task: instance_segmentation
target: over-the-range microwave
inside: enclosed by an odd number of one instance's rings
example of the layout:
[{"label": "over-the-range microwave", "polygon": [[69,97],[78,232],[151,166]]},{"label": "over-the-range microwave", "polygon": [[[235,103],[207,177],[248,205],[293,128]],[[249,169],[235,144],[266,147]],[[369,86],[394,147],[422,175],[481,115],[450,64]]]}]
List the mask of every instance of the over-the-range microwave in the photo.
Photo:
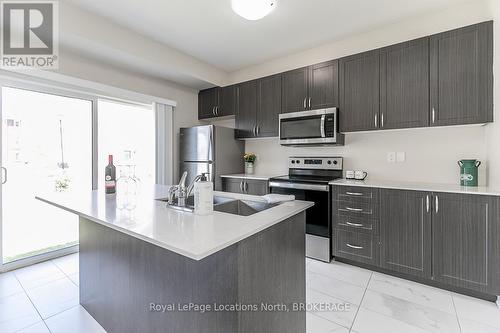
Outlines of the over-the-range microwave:
[{"label": "over-the-range microwave", "polygon": [[308,145],[312,146],[331,145],[344,145],[344,135],[338,132],[338,108],[328,108],[322,109],[282,114],[279,115],[279,139],[281,145],[290,146],[301,146]]}]

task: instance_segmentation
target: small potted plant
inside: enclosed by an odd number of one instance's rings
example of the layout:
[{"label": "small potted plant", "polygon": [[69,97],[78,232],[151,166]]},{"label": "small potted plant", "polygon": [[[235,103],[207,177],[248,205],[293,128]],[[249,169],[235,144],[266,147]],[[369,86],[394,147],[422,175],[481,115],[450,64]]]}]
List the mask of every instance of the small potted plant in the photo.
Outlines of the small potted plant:
[{"label": "small potted plant", "polygon": [[254,172],[254,164],[256,159],[256,155],[253,153],[245,153],[244,157],[245,165],[245,173],[248,174],[253,174]]}]

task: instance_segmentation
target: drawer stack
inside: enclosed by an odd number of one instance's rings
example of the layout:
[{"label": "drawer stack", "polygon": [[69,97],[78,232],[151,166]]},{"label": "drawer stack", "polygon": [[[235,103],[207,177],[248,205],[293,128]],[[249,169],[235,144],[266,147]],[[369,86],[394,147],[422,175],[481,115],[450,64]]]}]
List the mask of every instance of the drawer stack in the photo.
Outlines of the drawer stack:
[{"label": "drawer stack", "polygon": [[332,251],[335,256],[353,260],[370,264],[377,264],[378,256],[379,226],[379,189],[373,188],[352,186],[338,186],[336,185],[332,187],[332,225],[333,229],[332,246]]}]

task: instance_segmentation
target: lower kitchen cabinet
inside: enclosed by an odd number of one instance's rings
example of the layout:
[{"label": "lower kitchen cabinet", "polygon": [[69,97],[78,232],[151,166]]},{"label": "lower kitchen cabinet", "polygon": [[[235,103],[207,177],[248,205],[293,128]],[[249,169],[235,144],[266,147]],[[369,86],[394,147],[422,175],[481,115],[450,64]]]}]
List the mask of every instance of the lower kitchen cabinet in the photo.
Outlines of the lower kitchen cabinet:
[{"label": "lower kitchen cabinet", "polygon": [[380,189],[380,266],[383,268],[420,277],[431,278],[431,216],[432,216],[430,204],[432,194],[428,192]]},{"label": "lower kitchen cabinet", "polygon": [[265,195],[269,193],[269,185],[267,180],[248,179],[240,178],[228,178],[224,177],[222,180],[222,190],[225,192],[229,192],[246,194],[255,195]]},{"label": "lower kitchen cabinet", "polygon": [[458,287],[499,295],[500,291],[500,235],[499,218],[500,198],[487,196],[444,193],[434,193],[434,206],[432,219],[433,227],[432,247],[433,251],[433,272],[435,280]]},{"label": "lower kitchen cabinet", "polygon": [[[500,295],[500,196],[494,196],[458,193],[446,193],[411,190],[367,188],[354,189],[346,186],[333,186],[332,197],[333,234],[332,245],[334,256],[354,263],[367,264],[384,272],[447,288],[454,291],[486,296]],[[368,216],[361,214],[369,211],[373,213]],[[345,193],[353,193],[352,198]],[[379,201],[367,198],[372,197]]]},{"label": "lower kitchen cabinet", "polygon": [[375,237],[371,234],[347,231],[338,229],[334,229],[334,240],[333,255],[359,262],[376,265],[378,261],[378,244],[377,237]]}]

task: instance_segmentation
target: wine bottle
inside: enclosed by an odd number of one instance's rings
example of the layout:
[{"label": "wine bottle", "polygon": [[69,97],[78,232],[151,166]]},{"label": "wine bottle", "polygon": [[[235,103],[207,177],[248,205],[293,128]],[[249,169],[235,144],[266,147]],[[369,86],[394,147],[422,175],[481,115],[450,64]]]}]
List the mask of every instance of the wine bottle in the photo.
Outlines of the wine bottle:
[{"label": "wine bottle", "polygon": [[113,155],[109,155],[108,158],[108,164],[105,169],[105,193],[108,194],[112,194],[116,192],[116,168],[113,164]]}]

